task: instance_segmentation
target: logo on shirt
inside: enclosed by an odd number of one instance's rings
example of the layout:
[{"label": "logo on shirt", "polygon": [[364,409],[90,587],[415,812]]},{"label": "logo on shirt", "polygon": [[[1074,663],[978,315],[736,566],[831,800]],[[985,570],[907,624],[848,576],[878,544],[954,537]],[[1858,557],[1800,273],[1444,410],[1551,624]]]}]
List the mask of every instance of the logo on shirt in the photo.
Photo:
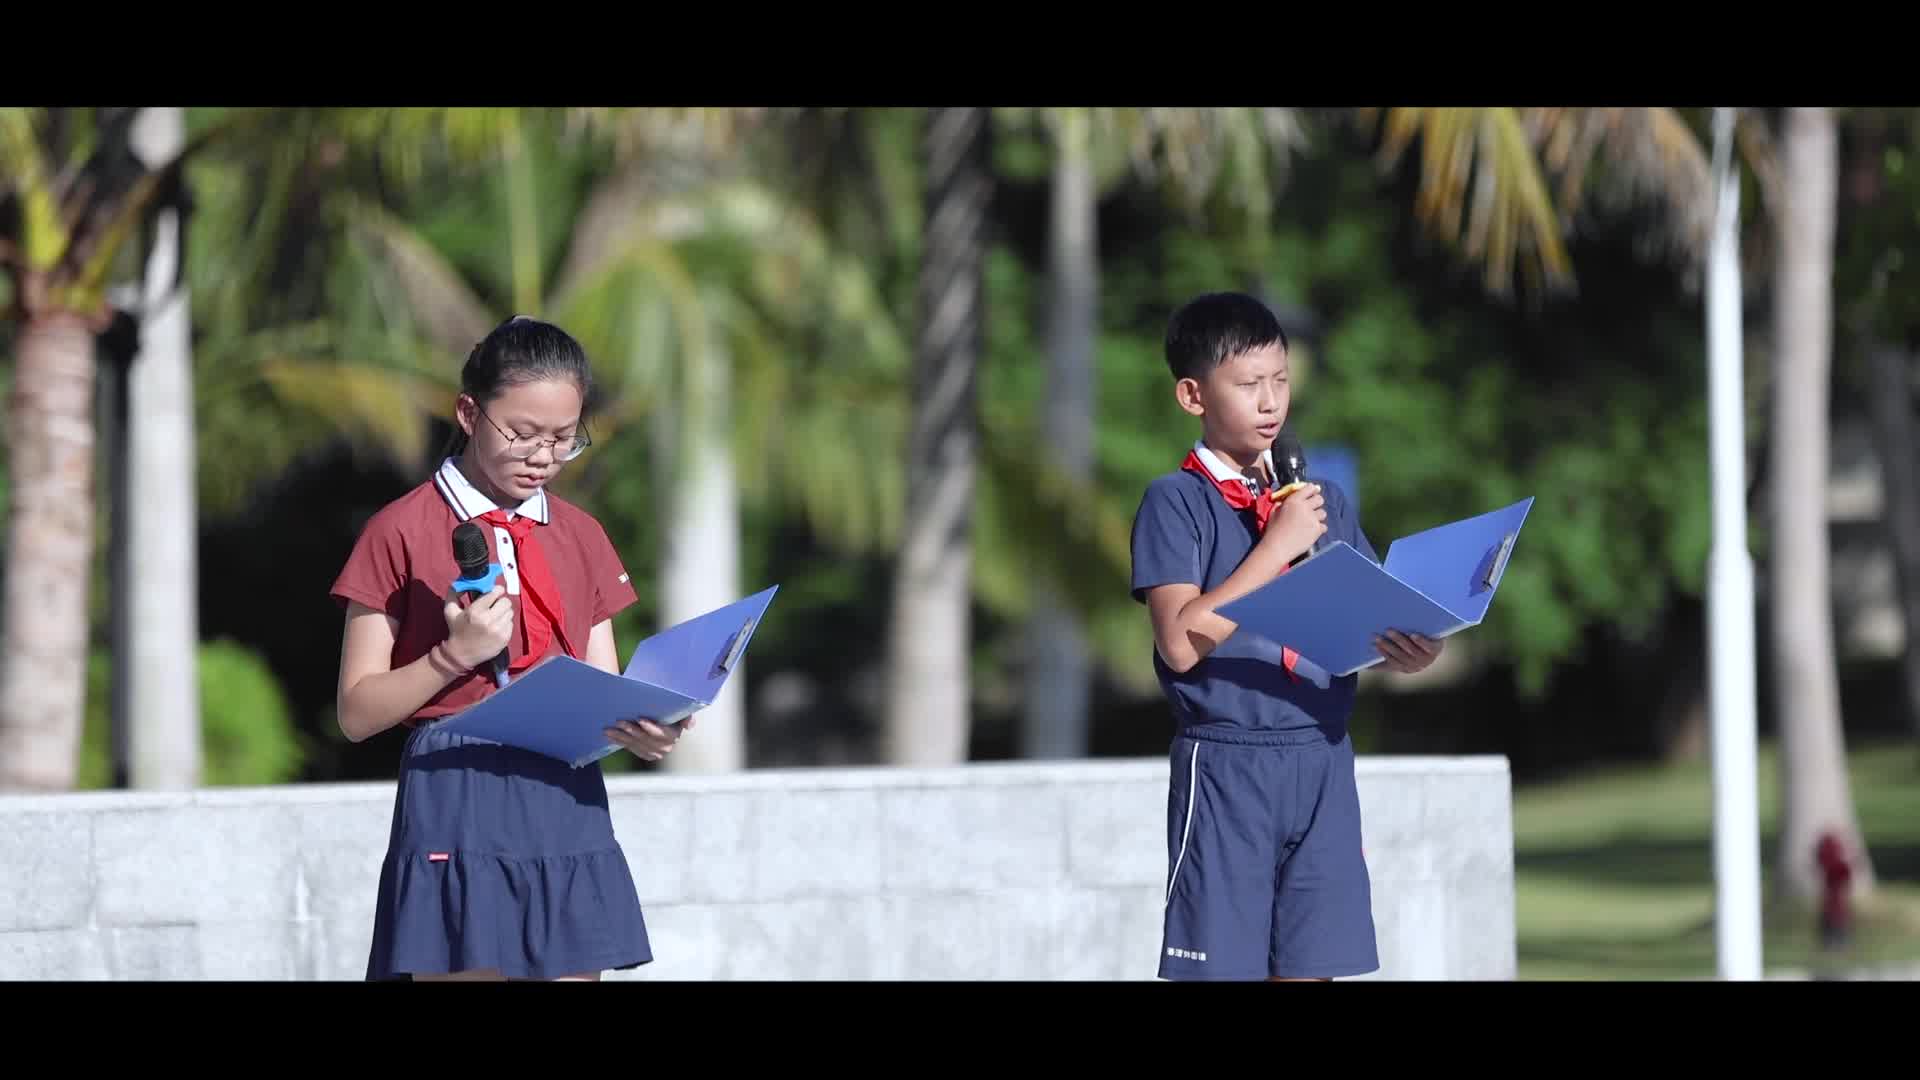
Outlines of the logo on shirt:
[{"label": "logo on shirt", "polygon": [[1202,951],[1196,951],[1172,947],[1168,947],[1165,954],[1170,957],[1193,960],[1205,963],[1208,954]]}]

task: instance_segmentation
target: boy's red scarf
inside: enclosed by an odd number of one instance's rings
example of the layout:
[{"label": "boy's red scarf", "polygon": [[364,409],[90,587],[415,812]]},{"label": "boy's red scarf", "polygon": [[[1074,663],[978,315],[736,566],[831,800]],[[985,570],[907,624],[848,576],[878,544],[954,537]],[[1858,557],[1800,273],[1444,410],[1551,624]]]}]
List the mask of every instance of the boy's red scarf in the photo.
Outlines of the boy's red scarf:
[{"label": "boy's red scarf", "polygon": [[[1197,449],[1191,449],[1182,464],[1182,470],[1195,472],[1208,481],[1221,495],[1229,506],[1238,511],[1252,510],[1259,533],[1263,534],[1277,505],[1272,498],[1252,492],[1244,481],[1237,478],[1223,480],[1214,475],[1201,458]],[[1299,656],[1292,648],[1283,646],[1283,664],[1290,677],[1297,682],[1300,678],[1294,671]],[[1285,573],[1288,568],[1283,568],[1281,573]]]}]

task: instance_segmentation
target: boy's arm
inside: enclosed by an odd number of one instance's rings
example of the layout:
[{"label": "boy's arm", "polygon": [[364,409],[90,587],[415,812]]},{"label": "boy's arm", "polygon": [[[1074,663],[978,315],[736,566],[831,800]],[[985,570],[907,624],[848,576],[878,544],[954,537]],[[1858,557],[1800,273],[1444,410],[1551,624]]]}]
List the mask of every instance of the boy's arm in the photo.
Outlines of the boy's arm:
[{"label": "boy's arm", "polygon": [[1192,581],[1171,581],[1142,588],[1150,613],[1157,649],[1163,661],[1177,673],[1191,670],[1237,629],[1237,624],[1217,613],[1217,609],[1247,594],[1277,577],[1326,530],[1323,499],[1316,487],[1291,495],[1275,513],[1262,537],[1238,567],[1215,589],[1204,592]]},{"label": "boy's arm", "polygon": [[1157,650],[1165,663],[1176,672],[1185,673],[1195,666],[1238,628],[1236,623],[1218,614],[1216,609],[1246,594],[1272,578],[1272,574],[1262,577],[1254,576],[1255,564],[1250,557],[1220,588],[1204,594],[1193,584],[1177,584],[1155,587],[1146,594]]}]

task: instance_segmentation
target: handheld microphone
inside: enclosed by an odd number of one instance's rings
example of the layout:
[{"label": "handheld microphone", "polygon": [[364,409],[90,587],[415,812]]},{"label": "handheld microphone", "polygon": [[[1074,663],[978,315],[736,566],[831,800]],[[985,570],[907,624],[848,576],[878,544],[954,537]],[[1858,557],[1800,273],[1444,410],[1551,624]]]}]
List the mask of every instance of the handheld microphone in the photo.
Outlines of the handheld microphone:
[{"label": "handheld microphone", "polygon": [[[1289,495],[1310,485],[1306,472],[1306,455],[1297,437],[1289,432],[1282,432],[1276,439],[1272,449],[1276,488],[1269,495],[1275,503],[1281,502]],[[1289,567],[1296,566],[1321,548],[1317,539],[1308,549],[1289,563]]]},{"label": "handheld microphone", "polygon": [[[453,555],[461,577],[450,586],[449,600],[462,596],[476,600],[490,591],[500,575],[500,566],[490,562],[488,546],[484,532],[473,522],[464,522],[454,528],[452,535]],[[502,689],[508,685],[508,651],[504,648],[491,662],[496,685]]]},{"label": "handheld microphone", "polygon": [[1275,503],[1280,502],[1295,491],[1310,484],[1306,477],[1306,457],[1298,438],[1289,432],[1282,432],[1277,438],[1272,449],[1272,453],[1276,474],[1276,487],[1269,496]]}]

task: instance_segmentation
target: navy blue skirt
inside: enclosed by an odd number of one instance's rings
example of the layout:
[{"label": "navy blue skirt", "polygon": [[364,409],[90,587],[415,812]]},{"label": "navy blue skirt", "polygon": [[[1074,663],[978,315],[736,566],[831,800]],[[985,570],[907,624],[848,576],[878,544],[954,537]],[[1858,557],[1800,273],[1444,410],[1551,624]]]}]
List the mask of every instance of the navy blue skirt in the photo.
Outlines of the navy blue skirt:
[{"label": "navy blue skirt", "polygon": [[493,968],[509,978],[544,979],[637,967],[653,960],[638,895],[627,860],[613,833],[603,773],[597,763],[577,769],[537,754],[445,731],[436,723],[411,731],[402,756],[388,850],[380,876],[374,929],[367,974],[370,981]]}]

